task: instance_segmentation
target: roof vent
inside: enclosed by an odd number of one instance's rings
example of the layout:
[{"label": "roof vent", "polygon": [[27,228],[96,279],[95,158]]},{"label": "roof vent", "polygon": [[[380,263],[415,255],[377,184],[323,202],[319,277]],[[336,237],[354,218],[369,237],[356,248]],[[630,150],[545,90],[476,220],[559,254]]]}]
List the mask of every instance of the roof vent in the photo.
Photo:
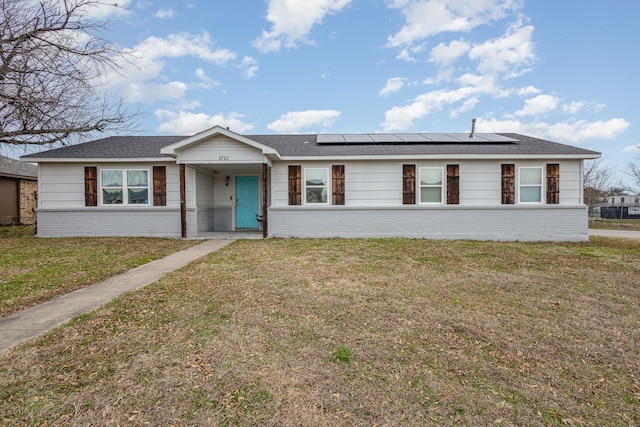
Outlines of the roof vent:
[{"label": "roof vent", "polygon": [[471,133],[469,134],[469,138],[473,138],[475,130],[476,119],[474,117],[472,120]]}]

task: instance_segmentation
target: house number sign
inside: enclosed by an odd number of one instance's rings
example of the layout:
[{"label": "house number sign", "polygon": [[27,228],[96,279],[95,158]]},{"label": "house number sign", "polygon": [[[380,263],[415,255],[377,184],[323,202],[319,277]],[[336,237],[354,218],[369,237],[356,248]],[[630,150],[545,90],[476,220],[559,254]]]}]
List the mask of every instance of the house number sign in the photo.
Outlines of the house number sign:
[{"label": "house number sign", "polygon": [[229,157],[225,155],[221,155],[220,157],[219,155],[219,161],[228,161],[229,159]]}]

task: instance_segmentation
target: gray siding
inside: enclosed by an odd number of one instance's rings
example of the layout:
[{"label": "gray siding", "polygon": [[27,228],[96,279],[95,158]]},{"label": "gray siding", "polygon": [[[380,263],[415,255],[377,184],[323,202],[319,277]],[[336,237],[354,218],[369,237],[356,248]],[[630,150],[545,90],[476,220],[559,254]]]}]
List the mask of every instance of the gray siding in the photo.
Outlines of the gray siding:
[{"label": "gray siding", "polygon": [[511,206],[471,206],[424,207],[420,206],[368,208],[334,207],[270,207],[269,212],[269,237],[321,237],[370,238],[393,237],[443,239],[493,240],[504,241],[588,241],[587,210],[586,206]]},{"label": "gray siding", "polygon": [[[66,209],[39,209],[37,213],[37,233],[39,237],[119,236],[137,236],[181,238],[180,210],[171,208],[134,209],[118,208],[94,208]],[[189,236],[195,236],[195,227],[190,227]]]},{"label": "gray siding", "polygon": [[501,161],[497,160],[417,160],[321,162],[315,161],[278,163],[273,166],[272,179],[272,205],[280,207],[288,205],[288,165],[298,164],[305,168],[325,168],[330,170],[332,164],[345,164],[345,205],[353,207],[379,207],[402,206],[402,164],[415,164],[418,172],[420,167],[431,167],[446,168],[446,164],[458,164],[460,168],[460,205],[484,206],[501,204],[501,163],[514,163],[517,169],[524,166],[534,166],[543,168],[543,205],[545,190],[544,169],[547,163],[560,163],[560,205],[581,205],[581,199],[581,160],[557,160],[551,159],[529,160],[510,159]]}]

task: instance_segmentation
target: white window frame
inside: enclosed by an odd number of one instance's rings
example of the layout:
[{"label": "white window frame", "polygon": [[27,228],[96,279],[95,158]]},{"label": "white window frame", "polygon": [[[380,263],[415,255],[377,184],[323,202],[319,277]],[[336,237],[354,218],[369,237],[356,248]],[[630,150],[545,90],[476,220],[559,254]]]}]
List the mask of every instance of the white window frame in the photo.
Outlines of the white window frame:
[{"label": "white window frame", "polygon": [[[152,176],[150,168],[130,168],[126,169],[114,168],[105,168],[103,169],[99,169],[99,184],[100,206],[113,207],[132,206],[147,207],[151,206],[153,198],[152,191]],[[118,171],[122,173],[123,182],[122,183],[122,196],[123,198],[122,203],[117,204],[111,203],[104,203],[104,188],[121,188],[119,187],[104,187],[102,181],[103,173],[108,171]],[[128,171],[144,171],[147,175],[147,187],[139,186],[129,186],[127,181],[128,179]],[[131,189],[147,189],[147,203],[129,203],[129,198],[128,191]]]},{"label": "white window frame", "polygon": [[[435,205],[439,205],[444,204],[445,186],[444,167],[418,167],[418,184],[417,188],[419,201],[419,204]],[[423,170],[438,170],[440,173],[440,185],[422,185],[422,178]],[[422,200],[422,188],[440,188],[440,202],[426,202]]]},{"label": "white window frame", "polygon": [[[519,204],[543,204],[544,201],[543,197],[545,189],[545,183],[543,171],[543,166],[519,166],[518,169],[518,200],[517,198]],[[538,184],[522,184],[522,173],[523,169],[536,169],[539,171],[540,183]],[[539,188],[538,201],[522,201],[522,187],[532,188],[536,187]]]},{"label": "white window frame", "polygon": [[[317,167],[311,168],[304,168],[303,185],[303,192],[304,198],[303,200],[305,205],[311,205],[315,206],[320,205],[330,205],[331,196],[330,192],[331,176],[329,172],[329,168]],[[325,171],[326,180],[324,185],[308,185],[307,180],[307,174],[311,171]],[[326,193],[326,202],[308,202],[307,191],[309,189],[314,189],[317,188],[324,188]]]}]

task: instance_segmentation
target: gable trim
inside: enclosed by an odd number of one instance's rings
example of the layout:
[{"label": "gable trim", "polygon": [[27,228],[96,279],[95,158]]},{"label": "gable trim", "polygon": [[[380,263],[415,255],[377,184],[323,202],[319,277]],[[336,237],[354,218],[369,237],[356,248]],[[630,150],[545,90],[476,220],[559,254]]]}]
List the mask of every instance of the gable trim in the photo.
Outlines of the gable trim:
[{"label": "gable trim", "polygon": [[214,126],[214,127],[174,143],[166,146],[161,149],[161,154],[176,157],[178,151],[182,149],[198,143],[204,140],[218,135],[222,135],[239,142],[260,150],[266,155],[276,155],[279,159],[280,157],[279,153],[272,147],[262,144],[244,136],[231,131],[220,126]]}]

